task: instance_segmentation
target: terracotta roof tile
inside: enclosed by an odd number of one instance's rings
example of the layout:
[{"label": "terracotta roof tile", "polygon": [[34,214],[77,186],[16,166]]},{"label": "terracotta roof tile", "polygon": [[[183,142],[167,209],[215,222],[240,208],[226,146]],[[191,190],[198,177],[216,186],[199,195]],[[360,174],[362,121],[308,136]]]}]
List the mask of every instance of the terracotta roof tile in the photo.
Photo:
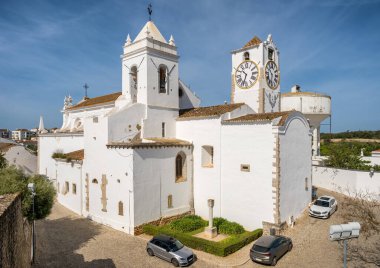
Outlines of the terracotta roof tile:
[{"label": "terracotta roof tile", "polygon": [[68,110],[72,110],[84,107],[92,106],[102,104],[114,102],[122,93],[123,92],[117,92],[111,94],[90,98],[73,106],[69,108],[68,109]]},{"label": "terracotta roof tile", "polygon": [[251,47],[252,46],[256,46],[260,44],[261,43],[262,43],[261,39],[256,36],[254,36],[250,41],[245,44],[243,48]]},{"label": "terracotta roof tile", "polygon": [[230,112],[244,105],[244,103],[237,103],[233,104],[226,104],[214,106],[204,107],[194,108],[190,109],[180,110],[179,115],[180,113],[179,119],[197,118],[202,117],[207,117],[220,116],[228,112]]},{"label": "terracotta roof tile", "polygon": [[280,121],[277,125],[282,126],[285,122],[288,117],[293,111],[286,111],[284,112],[264,113],[262,113],[250,114],[239,117],[232,119],[226,120],[223,122],[246,122],[265,121],[271,121],[276,118],[281,117]]},{"label": "terracotta roof tile", "polygon": [[79,150],[71,152],[64,154],[66,155],[66,159],[77,160],[83,160],[84,158],[84,149],[80,149],[82,150]]},{"label": "terracotta roof tile", "polygon": [[192,144],[190,142],[178,139],[172,138],[149,138],[144,140],[138,139],[134,139],[130,142],[112,142],[109,144],[107,144],[107,148],[146,148],[165,147],[170,147],[187,146],[191,146]]}]

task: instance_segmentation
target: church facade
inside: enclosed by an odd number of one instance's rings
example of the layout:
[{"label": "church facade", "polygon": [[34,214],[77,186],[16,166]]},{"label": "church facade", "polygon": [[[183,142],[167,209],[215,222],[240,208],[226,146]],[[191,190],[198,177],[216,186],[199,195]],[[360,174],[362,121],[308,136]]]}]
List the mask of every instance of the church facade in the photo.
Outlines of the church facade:
[{"label": "church facade", "polygon": [[265,227],[280,227],[291,219],[297,218],[311,201],[311,134],[309,124],[302,113],[294,111],[281,111],[280,88],[279,52],[270,35],[264,42],[256,36],[243,47],[232,52],[231,93],[231,103],[200,108],[200,99],[179,78],[179,57],[173,36],[167,41],[152,21],[148,21],[133,41],[128,35],[121,58],[122,78],[122,91],[93,98],[85,98],[73,106],[71,97],[66,97],[64,106],[62,127],[54,133],[41,133],[38,138],[39,144],[38,166],[39,172],[55,182],[59,202],[76,213],[130,234],[134,234],[141,225],[167,217],[189,213],[194,213],[208,219],[208,199],[215,200],[214,217],[223,217],[241,224],[248,230]]}]

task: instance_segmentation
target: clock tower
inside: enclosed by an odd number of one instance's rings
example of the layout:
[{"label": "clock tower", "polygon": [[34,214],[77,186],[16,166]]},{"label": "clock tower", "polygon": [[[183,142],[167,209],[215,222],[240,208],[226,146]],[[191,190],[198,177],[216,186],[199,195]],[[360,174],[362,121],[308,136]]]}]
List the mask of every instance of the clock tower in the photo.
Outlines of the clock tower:
[{"label": "clock tower", "polygon": [[231,103],[245,103],[251,107],[256,113],[263,113],[276,112],[280,111],[280,81],[279,58],[279,52],[272,39],[270,34],[265,42],[261,41],[256,35],[242,48],[232,52],[232,70],[231,77],[232,81],[231,96]]}]

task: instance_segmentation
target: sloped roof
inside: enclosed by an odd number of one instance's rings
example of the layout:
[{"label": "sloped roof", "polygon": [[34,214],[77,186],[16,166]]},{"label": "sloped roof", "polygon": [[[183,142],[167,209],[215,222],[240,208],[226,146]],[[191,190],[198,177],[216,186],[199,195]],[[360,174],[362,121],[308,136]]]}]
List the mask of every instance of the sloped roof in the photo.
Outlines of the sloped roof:
[{"label": "sloped roof", "polygon": [[141,139],[134,139],[130,142],[112,142],[108,144],[107,143],[107,148],[146,148],[167,147],[176,147],[189,146],[193,145],[190,142],[178,139],[172,138],[148,138],[143,140]]},{"label": "sloped roof", "polygon": [[195,108],[180,110],[179,115],[180,113],[179,119],[189,119],[194,118],[209,117],[220,116],[228,112],[230,112],[244,105],[244,103],[235,103],[233,104],[226,104],[214,106],[203,107]]},{"label": "sloped roof", "polygon": [[282,112],[264,113],[262,113],[250,114],[235,118],[223,121],[226,122],[247,122],[266,121],[271,121],[279,117],[281,117],[281,118],[278,124],[280,126],[282,126],[285,122],[288,117],[293,111],[286,111]]},{"label": "sloped roof", "polygon": [[16,146],[18,145],[11,143],[0,143],[0,152],[7,152],[11,147]]},{"label": "sloped roof", "polygon": [[66,155],[66,159],[77,160],[83,160],[84,158],[84,149],[80,149],[82,150],[79,150],[71,152],[64,154]]},{"label": "sloped roof", "polygon": [[102,104],[114,102],[122,93],[123,92],[115,92],[117,93],[113,93],[105,95],[92,98],[88,98],[88,99],[73,106],[67,109],[68,110],[74,110],[80,108],[92,106]]},{"label": "sloped roof", "polygon": [[243,48],[245,48],[258,45],[263,42],[261,40],[259,37],[255,36],[250,40],[250,41],[245,44]]},{"label": "sloped roof", "polygon": [[[135,42],[143,39],[149,37],[153,37],[153,39],[157,40],[164,43],[168,43],[167,42],[160,32],[159,30],[153,22],[154,21],[148,21],[141,30],[133,42]],[[149,36],[148,34],[149,31]]]}]

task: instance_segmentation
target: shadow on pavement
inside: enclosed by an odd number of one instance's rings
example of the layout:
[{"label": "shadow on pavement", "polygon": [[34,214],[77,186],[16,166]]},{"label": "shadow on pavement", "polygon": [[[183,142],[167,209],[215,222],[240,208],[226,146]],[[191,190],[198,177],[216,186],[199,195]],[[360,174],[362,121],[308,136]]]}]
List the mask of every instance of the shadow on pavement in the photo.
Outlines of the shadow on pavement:
[{"label": "shadow on pavement", "polygon": [[100,226],[86,219],[65,217],[52,220],[47,219],[36,221],[36,233],[37,239],[36,248],[36,257],[34,267],[116,267],[112,259],[98,259],[86,262],[84,259],[83,255],[76,253],[75,251],[80,249],[83,245],[95,237],[99,233]]}]

